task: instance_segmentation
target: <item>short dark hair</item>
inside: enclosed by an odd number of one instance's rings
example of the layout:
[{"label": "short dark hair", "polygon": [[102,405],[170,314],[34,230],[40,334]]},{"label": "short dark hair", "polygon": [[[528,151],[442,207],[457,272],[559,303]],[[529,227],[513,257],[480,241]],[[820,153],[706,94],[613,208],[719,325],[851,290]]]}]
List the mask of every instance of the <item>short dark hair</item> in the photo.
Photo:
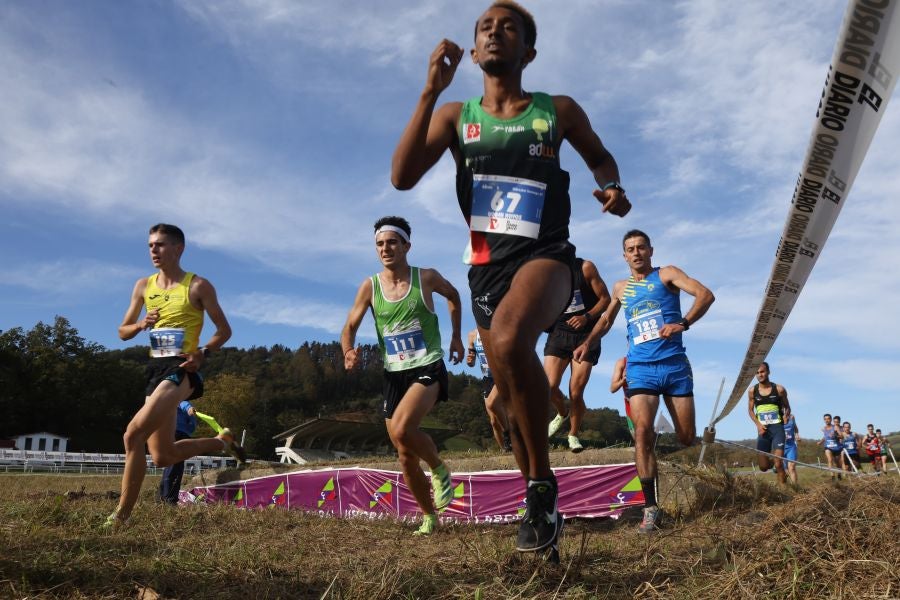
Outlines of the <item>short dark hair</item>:
[{"label": "short dark hair", "polygon": [[823,416],[823,418],[826,417],[830,418],[833,416],[829,413],[825,413]]},{"label": "short dark hair", "polygon": [[[530,48],[534,48],[536,41],[536,24],[534,18],[529,11],[513,0],[497,0],[488,7],[488,10],[492,8],[503,8],[515,13],[522,19],[524,27],[524,41],[526,46]],[[475,31],[475,37],[477,35],[480,18],[476,20]]]},{"label": "short dark hair", "polygon": [[647,234],[640,230],[636,229],[632,229],[625,233],[622,239],[623,250],[626,240],[635,237],[641,237],[645,239],[648,246],[651,246],[650,238]]},{"label": "short dark hair", "polygon": [[839,420],[842,418],[838,415],[834,415],[834,420]]},{"label": "short dark hair", "polygon": [[769,371],[770,371],[770,369],[769,365],[766,361],[762,361],[760,364],[760,366],[765,366],[766,370]]},{"label": "short dark hair", "polygon": [[852,428],[851,422],[849,421],[844,421],[843,424],[844,426],[848,426]]},{"label": "short dark hair", "polygon": [[867,428],[873,428],[874,426],[874,425],[870,423],[871,424],[867,424]]},{"label": "short dark hair", "polygon": [[881,429],[879,428],[880,429],[876,429],[876,433],[880,433],[878,434],[882,433]]},{"label": "short dark hair", "polygon": [[167,236],[174,240],[178,244],[185,245],[185,237],[183,231],[178,227],[174,225],[162,223],[158,223],[150,228],[149,234],[159,233]]},{"label": "short dark hair", "polygon": [[397,227],[401,229],[411,238],[411,226],[407,220],[398,216],[384,216],[374,223],[374,230],[377,232],[383,225],[389,225]]}]

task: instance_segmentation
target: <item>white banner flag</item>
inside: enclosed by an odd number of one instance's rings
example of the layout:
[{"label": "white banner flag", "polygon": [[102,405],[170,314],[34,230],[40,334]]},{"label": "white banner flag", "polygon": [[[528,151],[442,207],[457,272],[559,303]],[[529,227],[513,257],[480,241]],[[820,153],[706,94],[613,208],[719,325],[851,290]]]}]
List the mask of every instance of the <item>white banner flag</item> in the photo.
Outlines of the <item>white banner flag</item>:
[{"label": "white banner flag", "polygon": [[764,361],[779,334],[818,258],[846,199],[894,89],[900,65],[900,0],[851,0],[846,11],[819,105],[808,149],[797,182],[764,297],[741,369],[727,403],[713,424],[722,420],[744,396],[760,363]]}]

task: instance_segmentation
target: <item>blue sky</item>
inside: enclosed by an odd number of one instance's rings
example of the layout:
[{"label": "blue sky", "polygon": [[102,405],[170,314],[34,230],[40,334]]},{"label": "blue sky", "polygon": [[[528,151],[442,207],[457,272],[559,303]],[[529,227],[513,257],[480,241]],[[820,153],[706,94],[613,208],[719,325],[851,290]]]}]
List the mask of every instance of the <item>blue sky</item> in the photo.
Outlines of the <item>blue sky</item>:
[{"label": "blue sky", "polygon": [[[0,330],[65,316],[89,340],[120,349],[116,332],[135,280],[152,271],[146,249],[147,228],[158,221],[179,223],[189,237],[183,265],[213,281],[235,331],[231,343],[240,347],[336,340],[359,282],[378,269],[371,224],[383,214],[404,214],[413,225],[411,262],[437,268],[460,289],[465,300],[464,329],[473,327],[462,255],[467,231],[455,201],[452,162],[446,156],[412,192],[396,192],[389,183],[390,156],[424,82],[429,53],[444,36],[470,49],[474,23],[488,2],[220,0],[183,2],[10,2],[0,5],[0,254]],[[721,378],[728,394],[743,358],[802,161],[845,6],[836,0],[726,2],[625,0],[552,2],[527,1],[538,22],[537,59],[525,72],[524,89],[570,95],[582,105],[605,144],[615,155],[634,208],[625,220],[601,214],[590,194],[593,181],[577,154],[565,145],[560,158],[572,176],[572,238],[581,256],[594,260],[608,284],[627,275],[619,244],[625,229],[640,227],[653,237],[655,265],[676,264],[714,290],[718,302],[685,336],[695,375],[698,429],[708,422]],[[889,107],[830,240],[769,358],[773,379],[787,387],[802,434],[819,428],[822,412],[839,413],[861,431],[869,421],[887,431],[899,430],[900,344],[893,319],[883,312],[900,293],[894,262],[900,257],[900,167],[896,151],[900,112]],[[622,399],[607,392],[612,363],[623,353],[622,322],[615,324],[586,395],[589,406],[622,408]],[[466,59],[441,100],[461,100],[481,93],[481,74]],[[744,439],[755,434],[742,404],[718,426],[720,437]],[[360,340],[375,341],[371,319],[366,317]]]}]

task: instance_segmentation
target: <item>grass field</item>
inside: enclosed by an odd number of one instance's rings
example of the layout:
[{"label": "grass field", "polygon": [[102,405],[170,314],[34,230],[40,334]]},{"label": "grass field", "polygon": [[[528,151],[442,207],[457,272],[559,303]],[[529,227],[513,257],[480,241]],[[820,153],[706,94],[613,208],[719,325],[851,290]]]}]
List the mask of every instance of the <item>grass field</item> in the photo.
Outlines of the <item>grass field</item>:
[{"label": "grass field", "polygon": [[[114,507],[118,478],[101,476],[0,475],[0,598],[439,598],[855,598],[900,597],[900,476],[864,477],[832,483],[827,474],[805,474],[801,489],[778,489],[770,475],[736,478],[725,472],[667,463],[661,465],[662,505],[671,516],[660,533],[646,538],[635,531],[637,514],[627,514],[620,520],[571,520],[561,542],[561,563],[557,566],[514,551],[515,526],[454,525],[442,528],[429,539],[411,536],[414,526],[391,521],[343,520],[280,510],[243,511],[225,506],[189,506],[174,508],[153,502],[155,479],[148,479],[142,499],[128,528],[103,534],[97,526]],[[579,454],[553,452],[553,466],[621,462],[630,452],[592,450]],[[452,454],[447,463],[456,471],[512,467],[509,456]],[[391,461],[369,465],[397,468]]]}]

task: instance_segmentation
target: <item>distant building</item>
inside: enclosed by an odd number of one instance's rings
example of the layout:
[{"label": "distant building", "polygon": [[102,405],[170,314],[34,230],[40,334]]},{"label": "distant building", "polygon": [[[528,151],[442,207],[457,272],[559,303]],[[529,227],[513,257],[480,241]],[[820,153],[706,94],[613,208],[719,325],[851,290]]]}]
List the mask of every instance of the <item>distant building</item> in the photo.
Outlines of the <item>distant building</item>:
[{"label": "distant building", "polygon": [[47,432],[34,433],[24,434],[13,437],[16,449],[30,451],[42,451],[63,452],[67,452],[67,445],[70,438]]}]

